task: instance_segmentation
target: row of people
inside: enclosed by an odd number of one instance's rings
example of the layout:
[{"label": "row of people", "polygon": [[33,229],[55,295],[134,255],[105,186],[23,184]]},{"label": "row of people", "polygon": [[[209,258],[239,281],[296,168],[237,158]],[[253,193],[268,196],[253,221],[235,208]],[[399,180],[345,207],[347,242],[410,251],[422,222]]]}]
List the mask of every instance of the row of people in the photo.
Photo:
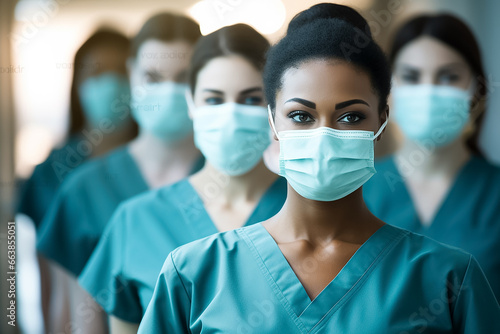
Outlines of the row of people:
[{"label": "row of people", "polygon": [[[105,310],[112,333],[134,333],[142,319],[139,333],[178,333],[210,331],[250,333],[297,332],[446,332],[500,332],[500,310],[495,295],[500,295],[500,221],[500,188],[491,185],[499,183],[500,170],[483,159],[477,143],[487,90],[478,47],[470,30],[459,20],[448,15],[418,17],[405,25],[396,36],[389,61],[374,40],[367,23],[353,8],[321,3],[297,15],[290,23],[286,36],[272,48],[262,35],[246,25],[229,26],[201,38],[198,26],[188,18],[164,13],[149,19],[133,41],[129,67],[132,115],[139,125],[139,136],[127,145],[79,167],[62,184],[39,226],[38,251],[67,270],[69,279],[78,277],[83,292],[74,285],[70,293],[74,311],[87,302],[86,291]],[[393,113],[406,139],[395,155],[374,164],[374,147]],[[279,177],[267,169],[261,157],[271,142],[270,134],[280,144]],[[101,321],[91,332],[106,331],[106,318]],[[394,113],[387,105],[392,83]],[[176,57],[149,57],[145,56],[175,53]],[[441,244],[419,234],[427,235],[450,246]],[[88,328],[88,321],[81,321],[80,328]],[[360,47],[360,33],[365,43]]]}]

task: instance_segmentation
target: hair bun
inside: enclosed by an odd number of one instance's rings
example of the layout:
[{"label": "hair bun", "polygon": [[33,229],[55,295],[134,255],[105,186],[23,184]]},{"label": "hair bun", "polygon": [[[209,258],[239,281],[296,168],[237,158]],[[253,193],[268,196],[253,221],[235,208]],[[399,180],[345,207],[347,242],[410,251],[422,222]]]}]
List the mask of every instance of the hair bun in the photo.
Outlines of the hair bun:
[{"label": "hair bun", "polygon": [[296,15],[289,24],[287,31],[288,34],[308,24],[320,19],[336,19],[344,21],[365,33],[368,37],[372,38],[371,31],[367,22],[357,11],[347,6],[330,3],[321,3],[311,7],[308,9]]}]

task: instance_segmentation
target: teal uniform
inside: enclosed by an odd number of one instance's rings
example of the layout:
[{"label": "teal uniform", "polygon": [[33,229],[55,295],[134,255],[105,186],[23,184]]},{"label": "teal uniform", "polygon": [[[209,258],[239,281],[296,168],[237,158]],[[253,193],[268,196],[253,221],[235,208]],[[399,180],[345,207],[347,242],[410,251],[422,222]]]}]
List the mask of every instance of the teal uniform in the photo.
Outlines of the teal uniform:
[{"label": "teal uniform", "polygon": [[78,145],[83,140],[78,136],[72,136],[63,147],[53,150],[44,162],[36,166],[30,178],[22,184],[20,195],[18,200],[16,212],[24,214],[30,217],[34,223],[37,230],[45,214],[54,199],[59,188],[65,178],[76,168],[89,158],[89,153]]},{"label": "teal uniform", "polygon": [[389,225],[383,226],[364,243],[338,274],[315,299],[311,300],[273,238],[261,224],[251,226],[211,236],[180,247],[169,254],[157,282],[154,294],[139,328],[138,334],[163,333],[305,333],[378,333],[382,334],[435,333],[500,333],[500,308],[478,264],[472,256],[458,249],[447,246],[420,235]]},{"label": "teal uniform", "polygon": [[[88,162],[72,173],[61,187],[44,219],[38,236],[37,245],[39,252],[48,258],[56,262],[76,276],[80,274],[93,251],[115,209],[123,201],[142,192],[148,190],[148,186],[135,162],[129,152],[128,147],[124,146],[100,158]],[[198,161],[193,171],[197,170],[201,167],[202,161]]]},{"label": "teal uniform", "polygon": [[[185,179],[175,184],[142,194],[131,199],[119,206],[92,256],[80,277],[80,284],[89,292],[108,314],[133,323],[139,323],[152,296],[155,284],[166,257],[173,249],[190,242],[219,232],[207,212],[201,199],[189,181]],[[286,198],[286,180],[280,177],[268,189],[244,225],[249,225],[268,219],[280,210]]]},{"label": "teal uniform", "polygon": [[482,158],[473,156],[462,168],[458,173],[454,182],[434,218],[429,226],[423,225],[420,220],[403,178],[397,168],[393,157],[387,158],[376,163],[377,174],[363,186],[363,194],[368,208],[380,219],[390,224],[424,235],[441,242],[463,249],[475,257],[483,269],[498,300],[500,296],[500,168],[493,166]]}]

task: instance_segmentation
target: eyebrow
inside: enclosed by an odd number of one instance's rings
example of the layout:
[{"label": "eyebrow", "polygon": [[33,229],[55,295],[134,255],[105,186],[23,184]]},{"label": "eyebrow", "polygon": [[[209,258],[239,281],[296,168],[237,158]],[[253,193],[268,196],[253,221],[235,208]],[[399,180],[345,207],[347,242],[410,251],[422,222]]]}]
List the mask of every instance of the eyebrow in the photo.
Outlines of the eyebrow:
[{"label": "eyebrow", "polygon": [[162,78],[162,76],[160,72],[156,70],[147,70],[146,73],[148,75],[154,79],[157,80]]},{"label": "eyebrow", "polygon": [[221,91],[213,89],[206,89],[202,90],[205,92],[209,92],[221,95],[223,95],[225,94]]},{"label": "eyebrow", "polygon": [[243,95],[255,92],[260,92],[262,91],[262,87],[251,87],[253,88],[246,89],[240,92],[240,95]]},{"label": "eyebrow", "polygon": [[353,99],[347,101],[341,102],[335,105],[335,110],[342,109],[354,104],[363,104],[369,106],[370,106],[366,101],[359,99]]},{"label": "eyebrow", "polygon": [[[441,70],[453,68],[463,68],[464,66],[464,64],[456,62],[454,63],[450,63],[439,66],[438,69]],[[421,69],[420,67],[416,67],[412,65],[408,64],[402,64],[398,66],[404,70],[415,71],[421,71]]]},{"label": "eyebrow", "polygon": [[454,68],[458,67],[462,68],[466,65],[461,63],[455,62],[457,63],[451,63],[440,66],[441,69],[448,68]]},{"label": "eyebrow", "polygon": [[[370,106],[366,101],[359,99],[354,99],[350,100],[338,103],[335,106],[335,110],[342,109],[354,104],[363,104],[369,106]],[[284,103],[292,102],[296,102],[302,104],[307,107],[314,109],[316,109],[316,104],[313,102],[304,99],[298,98],[293,98],[288,100]]]},{"label": "eyebrow", "polygon": [[315,103],[304,99],[298,98],[293,98],[288,100],[284,103],[292,102],[296,102],[301,104],[312,109],[316,109],[316,105]]},{"label": "eyebrow", "polygon": [[[254,87],[252,88],[246,89],[240,92],[239,95],[243,95],[258,91],[262,91],[262,88],[260,87]],[[224,92],[219,90],[211,89],[206,89],[202,90],[205,92],[209,92],[220,95],[224,95]]]}]

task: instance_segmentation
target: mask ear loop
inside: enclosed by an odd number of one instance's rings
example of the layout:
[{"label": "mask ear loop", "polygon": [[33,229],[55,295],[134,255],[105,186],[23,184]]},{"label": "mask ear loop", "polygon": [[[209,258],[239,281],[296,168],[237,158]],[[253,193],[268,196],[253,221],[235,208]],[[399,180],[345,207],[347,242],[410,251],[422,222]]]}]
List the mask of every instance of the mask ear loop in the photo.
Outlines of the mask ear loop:
[{"label": "mask ear loop", "polygon": [[388,117],[385,122],[382,125],[376,134],[373,139],[375,139],[380,135],[387,125],[389,120]]},{"label": "mask ear loop", "polygon": [[271,125],[273,131],[278,139],[279,139],[279,136],[276,130],[271,110],[270,105],[268,105],[268,113],[269,121]]}]

